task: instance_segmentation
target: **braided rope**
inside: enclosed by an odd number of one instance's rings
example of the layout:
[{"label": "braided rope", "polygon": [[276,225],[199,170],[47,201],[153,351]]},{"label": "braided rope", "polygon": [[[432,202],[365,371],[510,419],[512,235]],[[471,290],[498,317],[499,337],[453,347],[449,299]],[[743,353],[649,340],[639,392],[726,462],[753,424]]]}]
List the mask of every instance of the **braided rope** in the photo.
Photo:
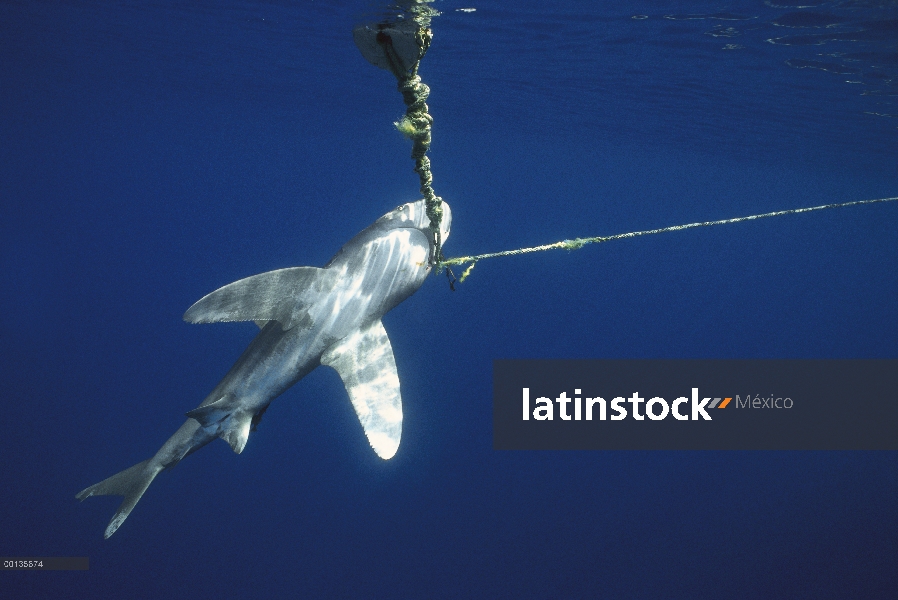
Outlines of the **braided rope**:
[{"label": "braided rope", "polygon": [[377,35],[377,42],[382,48],[390,66],[390,70],[397,79],[399,90],[407,107],[406,113],[400,121],[394,124],[398,130],[411,139],[413,143],[411,156],[415,163],[414,171],[419,175],[420,191],[425,201],[426,211],[434,238],[434,253],[430,261],[437,265],[442,259],[442,244],[440,226],[442,219],[442,199],[435,194],[432,185],[433,180],[430,161],[426,154],[430,147],[433,118],[429,113],[426,101],[430,91],[429,87],[423,83],[417,73],[420,62],[432,42],[432,31],[420,23],[415,38],[420,51],[418,59],[409,71],[404,69],[400,58],[393,47],[391,38],[382,32]]},{"label": "braided rope", "polygon": [[470,256],[456,257],[438,262],[438,268],[468,263],[472,263],[459,278],[459,282],[463,281],[472,270],[477,261],[489,258],[520,255],[535,252],[557,249],[577,250],[588,244],[597,243],[695,228],[736,223],[770,217],[801,213],[866,204],[896,201],[898,197],[883,198],[836,203],[804,208],[791,209],[721,220],[700,222],[606,236],[599,236],[587,238],[576,238],[572,240],[566,240],[544,245]]}]

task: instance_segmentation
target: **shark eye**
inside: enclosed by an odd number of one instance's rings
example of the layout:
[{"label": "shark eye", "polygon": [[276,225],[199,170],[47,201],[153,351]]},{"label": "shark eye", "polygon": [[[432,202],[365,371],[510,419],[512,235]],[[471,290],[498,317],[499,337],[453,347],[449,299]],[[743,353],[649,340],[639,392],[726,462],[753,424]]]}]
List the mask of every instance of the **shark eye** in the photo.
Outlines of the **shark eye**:
[{"label": "shark eye", "polygon": [[405,205],[399,205],[396,210],[399,211],[403,211],[405,207]]}]

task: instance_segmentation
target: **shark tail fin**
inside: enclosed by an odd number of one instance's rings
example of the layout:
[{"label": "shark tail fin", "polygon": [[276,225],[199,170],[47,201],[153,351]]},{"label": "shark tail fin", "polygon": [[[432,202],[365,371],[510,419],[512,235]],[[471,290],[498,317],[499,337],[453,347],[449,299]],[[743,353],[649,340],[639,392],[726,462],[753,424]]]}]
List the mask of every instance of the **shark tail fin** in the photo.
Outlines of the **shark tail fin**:
[{"label": "shark tail fin", "polygon": [[119,495],[124,496],[124,500],[109,523],[105,531],[104,538],[108,539],[121,525],[128,516],[158,473],[163,469],[150,463],[152,459],[148,459],[85,489],[76,495],[76,499],[83,501],[90,496],[107,495]]}]

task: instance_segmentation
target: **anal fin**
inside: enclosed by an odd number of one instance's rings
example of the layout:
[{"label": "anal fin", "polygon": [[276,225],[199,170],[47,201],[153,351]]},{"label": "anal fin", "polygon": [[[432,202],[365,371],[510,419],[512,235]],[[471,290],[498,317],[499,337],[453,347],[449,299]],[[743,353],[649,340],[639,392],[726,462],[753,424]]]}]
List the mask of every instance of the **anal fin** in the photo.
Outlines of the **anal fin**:
[{"label": "anal fin", "polygon": [[218,436],[227,442],[235,453],[241,454],[246,445],[251,428],[253,418],[253,414],[248,411],[236,407],[233,398],[225,396],[209,404],[201,406],[186,413],[188,417],[197,420],[203,428],[210,429],[217,428]]},{"label": "anal fin", "polygon": [[252,416],[247,413],[241,413],[236,419],[232,414],[231,425],[220,434],[220,437],[226,441],[235,453],[240,454],[245,448],[251,428]]}]

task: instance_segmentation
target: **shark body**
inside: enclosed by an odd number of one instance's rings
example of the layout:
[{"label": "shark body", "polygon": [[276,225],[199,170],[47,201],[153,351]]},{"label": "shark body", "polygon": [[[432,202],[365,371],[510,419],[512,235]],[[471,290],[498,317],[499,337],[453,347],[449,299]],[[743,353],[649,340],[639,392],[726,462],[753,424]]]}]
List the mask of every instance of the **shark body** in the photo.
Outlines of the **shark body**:
[{"label": "shark body", "polygon": [[[158,473],[172,467],[185,457],[220,436],[236,452],[241,454],[251,431],[271,402],[322,363],[338,371],[372,448],[383,460],[393,457],[399,447],[402,425],[402,408],[399,380],[390,342],[381,322],[382,316],[414,293],[422,284],[431,270],[435,246],[423,200],[397,207],[354,237],[323,268],[299,267],[276,270],[239,280],[205,296],[186,311],[184,321],[198,323],[254,320],[261,330],[222,380],[196,409],[187,412],[188,419],[163,445],[154,456],[82,491],[75,497],[80,500],[96,495],[122,495],[125,499],[105,530],[108,539],[122,524]],[[444,203],[440,239],[447,240],[451,223],[450,207]]]}]

